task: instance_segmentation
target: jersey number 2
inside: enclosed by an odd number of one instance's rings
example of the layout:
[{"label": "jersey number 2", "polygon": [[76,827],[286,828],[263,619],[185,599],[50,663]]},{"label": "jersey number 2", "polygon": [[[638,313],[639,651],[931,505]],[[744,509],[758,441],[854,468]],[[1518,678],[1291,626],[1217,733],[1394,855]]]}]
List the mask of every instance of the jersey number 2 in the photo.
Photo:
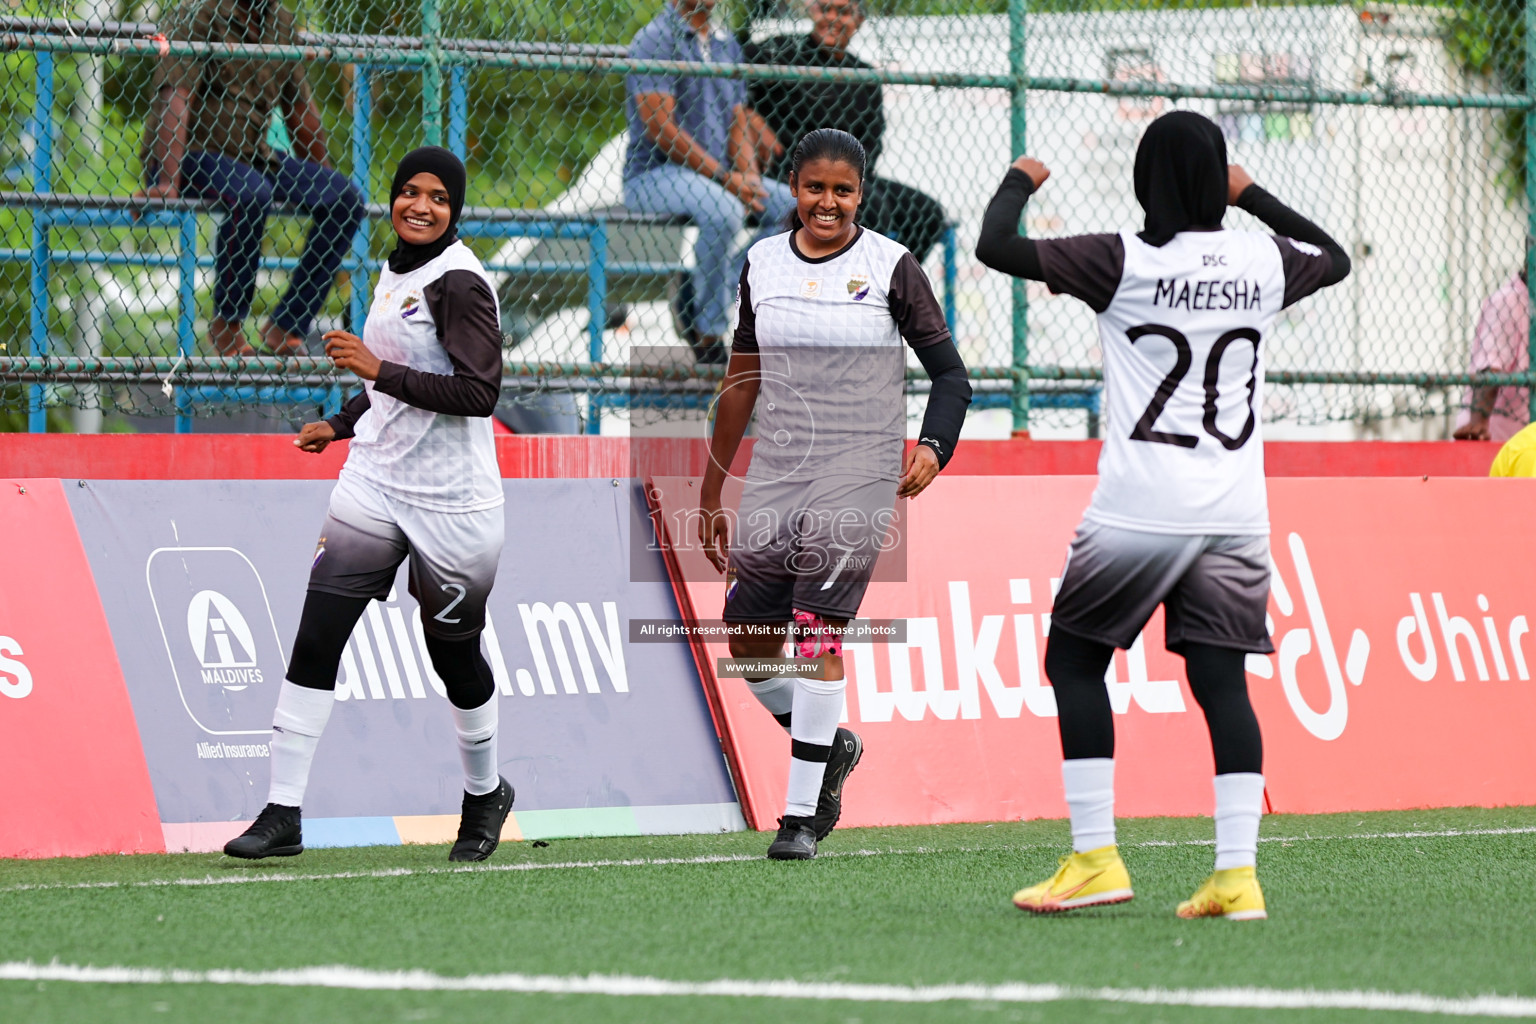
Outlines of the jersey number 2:
[{"label": "jersey number 2", "polygon": [[[1256,426],[1256,415],[1253,405],[1256,390],[1260,340],[1259,332],[1251,328],[1237,328],[1223,334],[1217,339],[1207,358],[1204,375],[1204,414],[1202,424],[1205,432],[1218,441],[1228,450],[1238,450],[1249,440]],[[1130,328],[1127,332],[1128,340],[1133,343],[1150,334],[1164,338],[1174,345],[1175,359],[1173,367],[1159,384],[1148,406],[1130,433],[1130,439],[1193,448],[1199,443],[1196,436],[1155,430],[1155,423],[1193,363],[1193,353],[1187,338],[1176,329],[1164,325],[1148,324]],[[1238,341],[1249,341],[1253,349],[1253,360],[1247,385],[1248,416],[1242,430],[1234,437],[1224,434],[1217,425],[1218,405],[1218,388],[1222,358],[1230,345]]]}]

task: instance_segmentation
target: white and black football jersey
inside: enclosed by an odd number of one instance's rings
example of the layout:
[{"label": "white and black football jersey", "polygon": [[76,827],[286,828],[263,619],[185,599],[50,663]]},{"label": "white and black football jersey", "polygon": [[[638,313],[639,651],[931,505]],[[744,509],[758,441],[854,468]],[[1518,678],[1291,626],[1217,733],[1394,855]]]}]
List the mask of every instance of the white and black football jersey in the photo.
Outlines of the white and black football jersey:
[{"label": "white and black football jersey", "polygon": [[331,420],[340,437],[353,436],[343,472],[405,502],[435,511],[468,512],[500,506],[504,501],[491,421],[485,403],[493,407],[501,376],[501,347],[495,291],[476,256],[461,242],[455,242],[432,260],[403,274],[382,268],[364,330],[363,342],[384,364],[377,382],[365,382],[366,392]]},{"label": "white and black football jersey", "polygon": [[905,428],[905,344],[917,349],[949,340],[949,330],[926,275],[905,246],[862,227],[855,239],[840,251],[816,259],[802,255],[788,231],[753,244],[740,280],[738,324],[732,349],[760,354],[761,377],[757,411],[758,434],[748,478],[759,481],[817,477],[833,473],[858,478],[894,480],[899,477]]},{"label": "white and black football jersey", "polygon": [[1331,262],[1315,246],[1255,231],[1182,231],[1162,247],[1150,246],[1131,232],[1037,241],[1040,263],[1051,290],[1081,298],[1096,310],[1103,357],[1108,429],[1099,464],[1099,482],[1084,518],[1121,528],[1173,534],[1252,535],[1269,533],[1262,449],[1265,350],[1279,311],[1321,287]]}]

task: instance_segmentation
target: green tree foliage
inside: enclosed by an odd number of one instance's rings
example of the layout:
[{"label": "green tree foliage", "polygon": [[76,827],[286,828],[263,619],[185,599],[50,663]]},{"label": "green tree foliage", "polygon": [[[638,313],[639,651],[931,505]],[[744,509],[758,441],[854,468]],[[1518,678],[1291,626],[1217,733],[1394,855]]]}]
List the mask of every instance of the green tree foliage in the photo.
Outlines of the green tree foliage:
[{"label": "green tree foliage", "polygon": [[[1527,90],[1524,8],[1523,0],[1462,0],[1450,7],[1447,44],[1452,55],[1466,72],[1486,77],[1501,91],[1523,93]],[[1509,155],[1500,176],[1513,198],[1525,192],[1526,148],[1523,112],[1511,111],[1499,115],[1500,132],[1508,148]]]}]

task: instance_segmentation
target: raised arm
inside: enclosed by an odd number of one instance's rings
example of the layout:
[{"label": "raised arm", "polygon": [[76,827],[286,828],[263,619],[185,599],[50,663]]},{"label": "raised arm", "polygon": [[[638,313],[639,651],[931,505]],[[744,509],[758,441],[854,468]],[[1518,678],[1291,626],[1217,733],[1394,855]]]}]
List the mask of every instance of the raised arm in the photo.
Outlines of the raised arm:
[{"label": "raised arm", "polygon": [[1087,303],[1095,312],[1103,312],[1112,300],[1121,280],[1124,262],[1124,247],[1118,235],[1102,234],[1035,240],[1019,234],[1019,223],[1026,201],[1050,177],[1050,170],[1039,161],[1024,155],[1014,162],[987,208],[976,249],[978,259],[991,268],[1021,278],[1045,282],[1055,294],[1069,294]]},{"label": "raised arm", "polygon": [[1238,165],[1228,165],[1229,204],[1252,214],[1283,240],[1288,239],[1318,249],[1323,265],[1317,265],[1317,257],[1291,246],[1281,245],[1282,255],[1286,265],[1286,285],[1283,305],[1288,306],[1316,290],[1341,282],[1351,271],[1351,260],[1342,246],[1320,227],[1257,185],[1245,169]]},{"label": "raised arm", "polygon": [[1050,177],[1050,172],[1042,162],[1022,155],[1011,166],[985,211],[975,252],[977,259],[990,268],[1017,277],[1034,280],[1044,280],[1036,242],[1020,234],[1019,225],[1024,207],[1030,196]]}]

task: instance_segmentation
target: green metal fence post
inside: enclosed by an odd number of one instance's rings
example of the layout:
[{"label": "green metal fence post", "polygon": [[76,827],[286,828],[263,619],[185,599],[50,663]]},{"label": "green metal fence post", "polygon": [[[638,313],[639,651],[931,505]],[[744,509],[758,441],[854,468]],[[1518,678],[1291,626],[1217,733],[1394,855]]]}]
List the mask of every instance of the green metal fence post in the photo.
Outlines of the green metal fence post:
[{"label": "green metal fence post", "polygon": [[[1013,437],[1028,437],[1029,431],[1030,395],[1027,301],[1026,281],[1013,279],[1011,285],[1012,323],[1011,327],[1013,380],[1011,409]],[[1009,60],[1011,85],[1010,122],[1010,151],[1012,156],[1022,155],[1026,148],[1026,101],[1027,97],[1026,34],[1025,19],[1027,0],[1009,0]]]},{"label": "green metal fence post", "polygon": [[443,142],[443,85],[440,8],[437,0],[420,0],[421,32],[425,59],[422,68],[422,95],[423,141],[425,145],[440,146]]},{"label": "green metal fence post", "polygon": [[[1527,107],[1524,114],[1525,164],[1525,187],[1527,203],[1527,236],[1525,242],[1525,261],[1528,296],[1528,372],[1536,371],[1536,316],[1530,315],[1529,310],[1536,310],[1536,247],[1532,243],[1536,236],[1536,108]],[[1526,95],[1536,101],[1536,0],[1526,0],[1524,15]],[[1528,387],[1528,412],[1532,422],[1536,422],[1536,386]]]}]

